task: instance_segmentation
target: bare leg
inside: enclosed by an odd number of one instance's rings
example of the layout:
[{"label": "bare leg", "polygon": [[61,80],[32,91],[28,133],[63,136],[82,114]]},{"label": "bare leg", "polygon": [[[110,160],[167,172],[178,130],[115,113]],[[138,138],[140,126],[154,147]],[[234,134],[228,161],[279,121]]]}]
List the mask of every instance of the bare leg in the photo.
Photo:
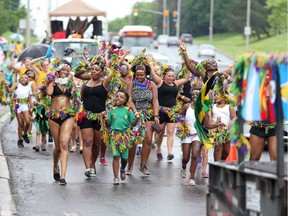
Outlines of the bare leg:
[{"label": "bare leg", "polygon": [[270,136],[272,137],[268,137],[268,148],[269,152],[270,160],[273,161],[277,160],[277,137],[275,136]]},{"label": "bare leg", "polygon": [[112,162],[113,169],[114,179],[119,178],[119,165],[120,157],[118,156],[113,156],[113,164]]},{"label": "bare leg", "polygon": [[260,137],[252,134],[250,134],[250,143],[251,147],[250,158],[249,160],[252,161],[259,161],[261,157],[261,153],[262,154],[265,142],[265,138],[264,137]]},{"label": "bare leg", "polygon": [[85,166],[86,169],[90,168],[92,155],[92,148],[94,137],[94,133],[93,128],[84,128],[86,129],[82,129],[81,132],[83,139],[83,158]]},{"label": "bare leg", "polygon": [[80,151],[83,151],[83,142],[82,135],[80,129],[79,125],[78,127],[77,125],[77,132],[79,140],[79,142],[80,148],[79,146]]},{"label": "bare leg", "polygon": [[49,119],[48,122],[50,129],[52,137],[53,135],[54,141],[53,158],[53,172],[55,173],[59,173],[58,166],[60,155],[61,150],[60,149],[60,141],[59,137],[60,131],[60,126],[56,123]]},{"label": "bare leg", "polygon": [[206,172],[206,170],[208,162],[208,151],[207,149],[203,144],[202,149],[202,173],[205,172]]},{"label": "bare leg", "polygon": [[200,154],[201,148],[201,142],[199,141],[193,141],[192,144],[191,158],[190,175],[190,180],[191,178],[194,179],[195,177],[195,173],[197,166],[198,162],[198,158]]},{"label": "bare leg", "polygon": [[106,151],[107,147],[105,143],[102,141],[101,142],[101,151],[100,156],[101,158],[105,158]]},{"label": "bare leg", "polygon": [[75,152],[77,147],[76,145],[77,131],[77,125],[78,124],[74,123],[71,135],[71,139],[72,143],[70,147],[70,152]]},{"label": "bare leg", "polygon": [[22,139],[22,130],[23,132],[24,122],[23,117],[21,113],[17,113],[16,116],[18,124],[18,138],[19,140]]},{"label": "bare leg", "polygon": [[27,133],[29,127],[30,121],[31,123],[30,115],[28,111],[25,111],[22,113],[24,122],[24,126],[23,131],[24,129],[24,134],[28,134]]},{"label": "bare leg", "polygon": [[221,160],[224,160],[225,161],[229,154],[230,150],[230,142],[228,142],[222,145],[222,151]]},{"label": "bare leg", "polygon": [[69,157],[68,148],[68,144],[71,134],[73,127],[74,122],[74,118],[69,118],[62,123],[60,130],[60,146],[61,152],[60,152],[61,170],[60,178],[65,180],[67,168],[68,162],[68,155]]},{"label": "bare leg", "polygon": [[172,152],[174,141],[174,134],[176,123],[167,123],[167,145],[168,155],[172,154]]},{"label": "bare leg", "polygon": [[36,146],[40,147],[40,142],[41,132],[36,131]]},{"label": "bare leg", "polygon": [[90,168],[95,168],[95,164],[99,154],[102,141],[102,132],[100,131],[94,130],[94,140],[92,148],[92,157],[91,161]]},{"label": "bare leg", "polygon": [[161,147],[163,139],[163,135],[164,137],[166,123],[162,123],[161,126],[163,128],[164,128],[161,133],[158,134],[157,139],[157,146],[156,153],[159,154],[157,153],[162,153]]},{"label": "bare leg", "polygon": [[183,154],[182,163],[182,169],[185,170],[190,159],[190,155],[191,143],[182,143],[182,150]]},{"label": "bare leg", "polygon": [[221,159],[223,146],[220,144],[219,144],[215,146],[214,149],[214,161],[220,161]]},{"label": "bare leg", "polygon": [[145,137],[143,141],[142,151],[141,160],[141,165],[146,166],[151,150],[152,138],[153,133],[152,126],[153,122],[149,121],[150,122],[146,122],[145,127],[146,125],[146,130]]},{"label": "bare leg", "polygon": [[133,147],[129,149],[128,158],[128,170],[130,170],[132,172],[134,161],[136,153],[137,145],[133,146]]}]

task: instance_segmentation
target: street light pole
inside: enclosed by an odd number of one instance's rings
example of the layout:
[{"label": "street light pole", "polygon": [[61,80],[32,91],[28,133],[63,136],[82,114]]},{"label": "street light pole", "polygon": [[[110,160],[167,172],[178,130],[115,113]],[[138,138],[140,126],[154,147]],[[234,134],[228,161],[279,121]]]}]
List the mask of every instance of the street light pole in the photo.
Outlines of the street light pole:
[{"label": "street light pole", "polygon": [[244,31],[244,32],[246,36],[246,50],[248,53],[249,49],[249,40],[251,32],[250,23],[250,15],[251,5],[251,1],[249,0],[247,0],[247,7],[246,22],[246,31]]},{"label": "street light pole", "polygon": [[213,41],[213,19],[214,13],[213,15],[214,11],[214,0],[210,0],[210,18],[209,33],[209,42],[212,43]]},{"label": "street light pole", "polygon": [[27,0],[27,10],[26,25],[26,44],[25,42],[26,47],[29,47],[30,45],[30,0]]},{"label": "street light pole", "polygon": [[176,27],[177,25],[176,31],[176,35],[178,39],[180,35],[180,26],[181,12],[181,0],[178,0],[177,9],[177,20],[176,24],[177,22]]},{"label": "street light pole", "polygon": [[[166,22],[166,18],[163,14],[163,33],[165,36],[166,32],[166,24],[167,26]],[[167,7],[167,0],[163,0],[163,12],[166,11]]]}]

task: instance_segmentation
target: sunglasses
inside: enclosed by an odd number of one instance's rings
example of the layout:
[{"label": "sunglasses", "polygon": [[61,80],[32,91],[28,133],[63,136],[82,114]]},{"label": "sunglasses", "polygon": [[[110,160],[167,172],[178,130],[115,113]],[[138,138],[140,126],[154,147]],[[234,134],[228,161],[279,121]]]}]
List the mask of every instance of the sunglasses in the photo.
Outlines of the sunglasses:
[{"label": "sunglasses", "polygon": [[30,78],[34,79],[36,77],[32,76],[27,76]]}]

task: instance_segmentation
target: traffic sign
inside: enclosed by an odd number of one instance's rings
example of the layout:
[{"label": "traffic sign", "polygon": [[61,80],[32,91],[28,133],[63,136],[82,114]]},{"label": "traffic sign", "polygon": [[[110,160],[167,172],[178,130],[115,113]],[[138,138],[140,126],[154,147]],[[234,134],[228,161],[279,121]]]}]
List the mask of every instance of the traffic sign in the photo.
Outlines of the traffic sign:
[{"label": "traffic sign", "polygon": [[248,35],[247,36],[251,35],[251,27],[249,26],[245,26],[244,29],[244,35]]}]

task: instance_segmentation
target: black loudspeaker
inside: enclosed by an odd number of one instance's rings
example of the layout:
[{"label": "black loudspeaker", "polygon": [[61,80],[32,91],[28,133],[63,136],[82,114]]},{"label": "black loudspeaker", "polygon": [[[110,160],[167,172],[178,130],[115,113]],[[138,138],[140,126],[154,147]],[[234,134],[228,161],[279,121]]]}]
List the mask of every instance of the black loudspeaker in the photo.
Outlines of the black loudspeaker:
[{"label": "black loudspeaker", "polygon": [[62,21],[55,20],[51,21],[51,31],[53,35],[55,32],[63,31],[63,21]]},{"label": "black loudspeaker", "polygon": [[102,21],[96,20],[92,22],[93,26],[93,35],[102,36]]}]

